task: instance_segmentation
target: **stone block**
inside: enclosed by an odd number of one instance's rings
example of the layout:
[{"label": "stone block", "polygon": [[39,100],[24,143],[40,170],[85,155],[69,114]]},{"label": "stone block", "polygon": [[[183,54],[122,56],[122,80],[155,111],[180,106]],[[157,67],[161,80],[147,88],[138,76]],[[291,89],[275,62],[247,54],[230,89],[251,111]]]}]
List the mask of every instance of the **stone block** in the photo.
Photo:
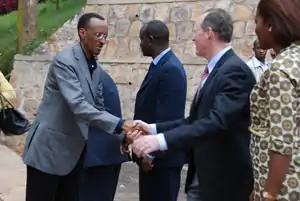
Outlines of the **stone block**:
[{"label": "stone block", "polygon": [[131,24],[131,25],[129,33],[129,36],[138,37],[139,37],[139,35],[140,29],[143,25],[142,21],[137,20],[135,21]]},{"label": "stone block", "polygon": [[26,115],[29,119],[33,119],[34,117],[34,113],[36,113],[36,109],[38,108],[39,102],[35,99],[25,99],[24,102],[23,108],[22,108],[26,114]]},{"label": "stone block", "polygon": [[125,12],[125,17],[131,20],[135,20],[139,19],[140,11],[140,10],[142,6],[141,4],[129,4],[127,7],[126,14]]},{"label": "stone block", "polygon": [[184,48],[186,46],[182,43],[172,43],[170,46],[174,52],[175,54],[179,55],[183,55],[184,51]]},{"label": "stone block", "polygon": [[108,25],[108,37],[107,38],[109,39],[113,37],[115,37],[115,26],[113,25]]},{"label": "stone block", "polygon": [[238,20],[245,21],[251,19],[252,15],[252,8],[246,5],[240,4],[234,4],[231,9],[233,19],[236,21]]},{"label": "stone block", "polygon": [[114,57],[115,54],[117,49],[117,39],[115,38],[111,38],[107,43],[107,45],[104,56],[106,58],[110,58]]},{"label": "stone block", "polygon": [[241,21],[236,21],[234,24],[233,37],[238,38],[240,38],[244,36],[245,26],[245,22]]},{"label": "stone block", "polygon": [[110,5],[109,18],[123,18],[127,17],[125,15],[127,7],[127,5],[112,5],[111,7]]},{"label": "stone block", "polygon": [[192,40],[188,40],[185,44],[184,50],[184,54],[187,55],[194,57],[196,56],[196,48],[194,42]]},{"label": "stone block", "polygon": [[169,30],[169,35],[170,33],[169,37],[171,41],[176,40],[176,36],[177,38],[176,33],[176,28],[174,24],[175,23],[168,23],[167,26]]},{"label": "stone block", "polygon": [[175,7],[171,8],[171,21],[174,22],[183,22],[188,21],[190,20],[188,7],[187,6],[184,6],[180,7]]},{"label": "stone block", "polygon": [[256,28],[255,21],[253,20],[248,20],[246,24],[245,35],[248,36],[253,36],[257,35],[255,33],[255,26]]},{"label": "stone block", "polygon": [[154,6],[151,4],[144,4],[141,9],[139,18],[141,21],[145,23],[146,22],[148,22],[154,19]]},{"label": "stone block", "polygon": [[128,57],[130,53],[129,44],[129,38],[127,37],[118,37],[118,43],[117,50],[115,56],[116,54],[116,58],[121,59],[127,58]]},{"label": "stone block", "polygon": [[129,46],[129,57],[134,58],[141,57],[140,42],[141,41],[137,38],[135,39],[131,39]]},{"label": "stone block", "polygon": [[235,39],[233,42],[233,46],[236,52],[238,52],[239,56],[240,56],[245,59],[246,58],[250,58],[248,57],[252,56],[252,48],[254,39],[252,38],[243,38],[239,39]]},{"label": "stone block", "polygon": [[198,18],[202,15],[203,11],[203,7],[202,3],[198,2],[193,6],[191,13],[191,19],[192,21],[196,21],[197,19]]},{"label": "stone block", "polygon": [[27,99],[32,99],[36,98],[36,93],[34,92],[36,92],[34,88],[32,87],[30,88],[24,89],[23,92],[23,97]]},{"label": "stone block", "polygon": [[156,20],[160,20],[164,22],[168,22],[170,19],[170,10],[169,5],[171,4],[166,3],[162,3],[160,4],[156,4],[155,11],[155,18]]},{"label": "stone block", "polygon": [[221,8],[227,11],[228,11],[231,5],[232,1],[230,0],[219,0],[218,2],[217,0],[214,7],[217,8]]},{"label": "stone block", "polygon": [[117,22],[116,28],[115,31],[115,36],[126,36],[127,34],[131,23],[130,23],[129,19],[123,18],[124,19],[119,19]]},{"label": "stone block", "polygon": [[193,35],[193,28],[194,26],[192,22],[180,22],[182,23],[178,23],[177,28],[177,39],[182,40],[187,40],[189,39],[190,41]]},{"label": "stone block", "polygon": [[97,6],[97,8],[96,12],[106,19],[108,18],[110,10],[110,6],[108,5],[100,5],[102,6]]}]

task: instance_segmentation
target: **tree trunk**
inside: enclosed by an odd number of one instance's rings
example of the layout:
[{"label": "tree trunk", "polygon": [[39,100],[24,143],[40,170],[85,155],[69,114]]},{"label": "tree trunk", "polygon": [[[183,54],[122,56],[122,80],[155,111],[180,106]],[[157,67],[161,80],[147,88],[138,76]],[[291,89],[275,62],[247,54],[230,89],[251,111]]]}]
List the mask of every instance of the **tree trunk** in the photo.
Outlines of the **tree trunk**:
[{"label": "tree trunk", "polygon": [[21,53],[24,46],[26,45],[36,37],[36,12],[37,0],[18,0],[18,52]]},{"label": "tree trunk", "polygon": [[56,10],[59,10],[60,8],[60,0],[56,0]]}]

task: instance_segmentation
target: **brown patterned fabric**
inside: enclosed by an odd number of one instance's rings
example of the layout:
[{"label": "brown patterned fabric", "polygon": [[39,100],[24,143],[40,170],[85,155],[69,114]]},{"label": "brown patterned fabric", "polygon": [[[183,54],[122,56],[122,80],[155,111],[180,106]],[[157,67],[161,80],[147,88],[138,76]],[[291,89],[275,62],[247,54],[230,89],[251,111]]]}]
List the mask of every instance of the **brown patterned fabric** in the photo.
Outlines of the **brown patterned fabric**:
[{"label": "brown patterned fabric", "polygon": [[280,52],[271,64],[271,67],[264,73],[259,82],[254,87],[250,96],[251,106],[251,116],[252,124],[249,128],[252,134],[250,146],[254,171],[254,201],[260,201],[260,192],[264,187],[267,178],[268,170],[269,155],[270,151],[274,151],[283,155],[292,155],[292,161],[286,179],[283,183],[280,193],[277,197],[278,201],[300,201],[300,134],[299,130],[300,118],[300,107],[299,103],[300,93],[300,43],[296,42]]}]

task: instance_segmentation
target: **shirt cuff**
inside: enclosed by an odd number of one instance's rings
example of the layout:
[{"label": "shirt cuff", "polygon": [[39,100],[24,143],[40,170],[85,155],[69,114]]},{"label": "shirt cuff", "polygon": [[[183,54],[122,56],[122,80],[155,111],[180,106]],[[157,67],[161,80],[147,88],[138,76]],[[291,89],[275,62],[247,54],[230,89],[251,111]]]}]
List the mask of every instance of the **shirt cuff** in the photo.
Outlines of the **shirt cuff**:
[{"label": "shirt cuff", "polygon": [[168,149],[167,142],[166,141],[163,133],[160,133],[156,135],[157,139],[159,143],[160,149],[160,151],[164,151]]},{"label": "shirt cuff", "polygon": [[156,124],[150,124],[150,131],[152,135],[158,134],[157,133],[157,131]]},{"label": "shirt cuff", "polygon": [[154,159],[155,157],[149,154],[147,154],[147,157],[151,158],[149,159]]},{"label": "shirt cuff", "polygon": [[124,123],[122,119],[121,118],[115,129],[115,133],[120,134],[122,133],[123,129],[122,130],[123,123]]}]

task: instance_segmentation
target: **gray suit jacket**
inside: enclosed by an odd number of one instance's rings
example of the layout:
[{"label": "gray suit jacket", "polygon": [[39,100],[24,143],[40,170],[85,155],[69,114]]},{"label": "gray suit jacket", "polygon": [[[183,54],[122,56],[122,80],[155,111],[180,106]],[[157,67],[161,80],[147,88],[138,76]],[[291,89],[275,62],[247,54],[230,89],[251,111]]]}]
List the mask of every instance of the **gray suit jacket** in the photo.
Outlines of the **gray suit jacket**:
[{"label": "gray suit jacket", "polygon": [[[24,149],[23,160],[26,165],[30,166],[49,174],[58,175],[66,175],[72,171],[79,159],[88,137],[88,129],[90,124],[96,126],[100,129],[109,133],[113,134],[120,119],[106,112],[103,103],[101,77],[102,69],[98,67],[93,73],[93,78],[91,78],[86,59],[79,44],[62,51],[56,55],[50,68],[48,74],[45,84],[43,99],[38,109],[37,115],[28,133]],[[97,101],[97,108],[94,106]],[[99,108],[99,104],[103,106]]]}]

